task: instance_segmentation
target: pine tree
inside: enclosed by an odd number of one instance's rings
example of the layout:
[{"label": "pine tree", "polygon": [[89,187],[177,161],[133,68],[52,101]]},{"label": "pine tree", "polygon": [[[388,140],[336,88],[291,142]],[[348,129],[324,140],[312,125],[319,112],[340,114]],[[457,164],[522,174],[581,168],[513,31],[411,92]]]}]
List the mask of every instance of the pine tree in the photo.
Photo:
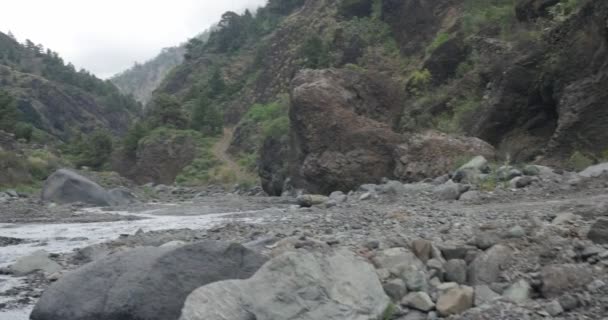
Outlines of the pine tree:
[{"label": "pine tree", "polygon": [[15,101],[14,99],[8,92],[0,90],[0,129],[9,132],[13,132],[16,124],[18,113]]},{"label": "pine tree", "polygon": [[214,98],[219,96],[223,93],[226,88],[226,85],[224,81],[223,76],[219,68],[216,68],[211,75],[211,77],[208,82],[209,97]]},{"label": "pine tree", "polygon": [[187,120],[177,99],[167,94],[161,94],[156,96],[152,102],[151,116],[151,120],[154,126],[167,126],[179,129],[185,128],[187,124]]},{"label": "pine tree", "polygon": [[222,133],[223,123],[223,116],[219,108],[213,105],[205,98],[198,99],[198,101],[193,112],[191,120],[191,128],[195,130],[200,131],[206,134],[210,134],[214,135]]}]

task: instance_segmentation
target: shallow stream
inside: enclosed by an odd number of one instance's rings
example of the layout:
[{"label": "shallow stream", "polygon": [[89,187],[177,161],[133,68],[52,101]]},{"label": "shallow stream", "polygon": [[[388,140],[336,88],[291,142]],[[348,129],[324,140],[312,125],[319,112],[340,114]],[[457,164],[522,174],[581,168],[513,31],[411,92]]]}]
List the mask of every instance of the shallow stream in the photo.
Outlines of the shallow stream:
[{"label": "shallow stream", "polygon": [[[0,224],[0,236],[24,239],[26,243],[4,247],[0,247],[0,267],[5,267],[11,265],[18,259],[39,250],[45,250],[51,253],[64,253],[95,244],[115,239],[124,234],[134,234],[139,230],[150,231],[180,229],[209,229],[228,221],[237,221],[255,223],[261,221],[264,212],[269,210],[210,213],[209,208],[191,205],[178,206],[172,205],[164,205],[157,208],[138,212],[118,211],[103,211],[98,208],[86,209],[84,211],[123,215],[141,218],[138,220],[107,222],[77,223],[61,224]],[[0,275],[0,320],[28,320],[32,306],[25,306],[21,309],[2,310],[2,303],[20,298],[16,296],[7,296],[1,294],[6,291],[23,285],[23,279],[10,276]]]}]

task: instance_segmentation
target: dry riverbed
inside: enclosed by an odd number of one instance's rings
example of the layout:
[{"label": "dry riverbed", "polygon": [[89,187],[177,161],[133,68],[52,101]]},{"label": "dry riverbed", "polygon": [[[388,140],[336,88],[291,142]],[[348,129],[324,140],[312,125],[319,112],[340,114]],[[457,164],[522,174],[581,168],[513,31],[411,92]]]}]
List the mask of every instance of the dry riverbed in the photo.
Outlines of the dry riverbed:
[{"label": "dry riverbed", "polygon": [[[336,248],[343,247],[371,260],[390,248],[400,247],[413,249],[412,243],[423,240],[444,251],[444,256],[453,249],[467,252],[466,262],[472,264],[475,258],[486,254],[495,246],[509,247],[508,262],[501,269],[492,288],[494,295],[508,295],[512,286],[523,281],[531,286],[524,299],[516,302],[503,298],[464,312],[455,319],[511,319],[510,313],[520,319],[549,319],[556,300],[545,297],[539,283],[543,267],[576,264],[591,270],[593,283],[576,284],[559,298],[576,300],[576,306],[555,315],[557,319],[602,319],[608,316],[608,247],[588,240],[586,236],[595,221],[608,213],[608,191],[605,177],[569,184],[569,177],[551,178],[522,189],[500,188],[491,192],[481,192],[467,201],[438,201],[434,186],[427,184],[406,185],[404,189],[392,191],[377,185],[375,190],[362,189],[329,206],[323,205],[306,208],[295,206],[295,198],[247,197],[227,194],[181,200],[168,204],[153,203],[109,210],[66,207],[57,215],[40,207],[31,222],[27,222],[27,217],[8,214],[0,226],[0,236],[20,240],[6,241],[0,249],[0,265],[7,267],[20,258],[40,249],[51,252],[51,259],[63,269],[53,274],[38,272],[21,278],[6,274],[0,278],[0,320],[22,320],[45,288],[68,271],[107,255],[142,246],[158,246],[173,242],[185,243],[203,240],[221,240],[248,243],[255,241],[269,244],[257,247],[270,252],[277,249],[271,244],[293,238],[303,248],[319,245]],[[437,315],[436,311],[420,312],[404,301],[398,302],[394,319],[429,319]],[[377,266],[382,283],[395,282]],[[591,255],[582,253],[596,250]]]}]

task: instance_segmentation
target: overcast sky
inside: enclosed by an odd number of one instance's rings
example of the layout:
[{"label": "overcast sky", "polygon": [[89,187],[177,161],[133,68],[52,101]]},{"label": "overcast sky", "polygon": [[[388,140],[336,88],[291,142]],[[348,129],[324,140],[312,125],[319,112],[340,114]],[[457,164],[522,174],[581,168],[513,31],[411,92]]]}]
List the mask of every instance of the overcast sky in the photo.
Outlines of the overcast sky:
[{"label": "overcast sky", "polygon": [[5,32],[11,31],[20,42],[30,39],[60,53],[66,62],[71,62],[78,68],[84,68],[101,77],[106,78],[131,66],[135,61],[142,62],[155,56],[162,48],[176,45],[203,31],[212,24],[220,20],[221,14],[229,10],[240,12],[246,8],[255,8],[266,3],[267,0],[84,0],[1,0],[0,19],[0,31]]}]

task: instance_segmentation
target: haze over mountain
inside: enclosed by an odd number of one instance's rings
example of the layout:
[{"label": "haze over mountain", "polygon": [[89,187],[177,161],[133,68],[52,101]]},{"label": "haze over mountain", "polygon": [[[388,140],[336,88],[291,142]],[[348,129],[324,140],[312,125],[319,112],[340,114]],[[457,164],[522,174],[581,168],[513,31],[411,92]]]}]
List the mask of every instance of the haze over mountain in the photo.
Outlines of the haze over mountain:
[{"label": "haze over mountain", "polygon": [[105,1],[87,1],[65,0],[52,1],[34,0],[21,0],[19,1],[3,1],[0,13],[0,32],[13,32],[19,41],[29,39],[37,43],[41,43],[57,52],[68,61],[72,62],[78,69],[85,68],[101,78],[107,78],[130,67],[136,62],[144,62],[158,54],[161,48],[171,47],[179,44],[201,32],[219,20],[222,13],[229,10],[240,12],[247,8],[253,8],[265,4],[264,0],[199,1],[195,0],[157,1],[134,0],[126,1],[113,0]]}]

